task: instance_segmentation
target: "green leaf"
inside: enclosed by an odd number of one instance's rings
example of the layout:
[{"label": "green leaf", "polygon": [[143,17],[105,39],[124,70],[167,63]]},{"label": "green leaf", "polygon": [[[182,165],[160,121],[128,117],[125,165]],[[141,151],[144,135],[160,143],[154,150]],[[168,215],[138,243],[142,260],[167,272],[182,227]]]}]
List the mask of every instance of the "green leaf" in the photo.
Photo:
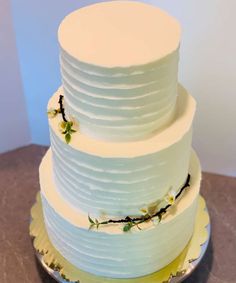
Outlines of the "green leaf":
[{"label": "green leaf", "polygon": [[95,224],[95,223],[92,218],[88,215],[88,219],[91,224]]},{"label": "green leaf", "polygon": [[66,124],[66,129],[69,133],[70,132],[73,125],[73,122],[72,121],[68,121]]},{"label": "green leaf", "polygon": [[123,231],[126,232],[130,231],[130,230],[134,225],[130,222],[128,223],[123,227]]},{"label": "green leaf", "polygon": [[158,215],[159,221],[159,223],[162,219],[162,214],[160,214]]},{"label": "green leaf", "polygon": [[71,126],[69,122],[67,122],[66,125],[66,131],[68,131],[69,132],[71,128]]},{"label": "green leaf", "polygon": [[67,144],[69,144],[71,140],[71,135],[68,133],[66,133],[65,136],[65,140]]}]

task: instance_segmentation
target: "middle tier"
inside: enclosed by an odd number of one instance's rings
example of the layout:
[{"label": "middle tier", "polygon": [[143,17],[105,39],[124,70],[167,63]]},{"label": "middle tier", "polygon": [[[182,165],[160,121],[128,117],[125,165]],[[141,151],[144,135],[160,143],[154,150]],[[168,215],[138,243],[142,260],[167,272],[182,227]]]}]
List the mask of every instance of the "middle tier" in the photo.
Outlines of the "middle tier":
[{"label": "middle tier", "polygon": [[[192,122],[195,111],[195,100],[180,86],[177,101],[175,121],[163,131],[150,138],[143,141],[119,143],[100,141],[80,133],[79,131],[73,134],[70,144],[66,144],[63,136],[58,128],[61,118],[60,114],[50,120],[50,131],[53,165],[54,179],[57,189],[64,199],[76,208],[78,207],[87,213],[98,216],[104,215],[119,216],[126,216],[139,215],[141,209],[157,201],[162,201],[166,194],[170,191],[178,192],[182,185],[185,183],[188,172],[191,150],[192,128]],[[49,103],[49,108],[58,108],[57,100],[62,90],[61,88],[52,98]]]}]

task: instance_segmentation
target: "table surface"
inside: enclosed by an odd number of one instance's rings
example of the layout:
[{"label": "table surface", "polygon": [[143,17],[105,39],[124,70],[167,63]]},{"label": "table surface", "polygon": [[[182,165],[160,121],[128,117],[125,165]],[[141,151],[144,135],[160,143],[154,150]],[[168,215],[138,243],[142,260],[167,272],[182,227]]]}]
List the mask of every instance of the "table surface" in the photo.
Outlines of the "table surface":
[{"label": "table surface", "polygon": [[[38,175],[38,167],[42,157],[47,149],[46,147],[32,145],[22,148],[6,153],[0,155],[0,283],[56,283],[46,273],[36,261],[28,231],[30,212],[31,207],[35,201],[36,194],[39,190]],[[211,219],[212,231],[212,235],[208,249],[203,260],[194,273],[184,283],[232,283],[236,282],[236,178],[207,173],[203,173],[203,178],[201,192],[206,199]]]}]

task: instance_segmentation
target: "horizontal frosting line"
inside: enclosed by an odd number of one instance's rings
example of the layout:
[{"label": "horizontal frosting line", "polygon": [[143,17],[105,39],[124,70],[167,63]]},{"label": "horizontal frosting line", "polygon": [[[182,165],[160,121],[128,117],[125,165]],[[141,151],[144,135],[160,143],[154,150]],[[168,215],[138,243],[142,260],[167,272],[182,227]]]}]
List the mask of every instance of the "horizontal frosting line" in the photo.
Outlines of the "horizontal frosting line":
[{"label": "horizontal frosting line", "polygon": [[[116,274],[115,271],[113,270],[118,270],[116,272],[119,272],[119,274],[125,276],[126,274],[130,274],[132,272],[132,268],[147,268],[151,266],[149,265],[154,263],[150,261],[150,256],[147,256],[147,257],[146,261],[144,255],[143,257],[141,251],[139,255],[140,260],[135,260],[131,265],[129,261],[129,270],[125,272],[124,269],[122,271],[122,267],[126,267],[128,263],[128,259],[124,258],[122,259],[124,260],[118,260],[117,257],[108,257],[95,256],[90,258],[88,254],[84,254],[80,251],[77,250],[65,249],[67,246],[62,237],[57,237],[55,233],[54,235],[54,241],[59,241],[61,245],[63,250],[61,251],[63,256],[63,252],[67,252],[67,255],[72,254],[73,254],[74,260],[78,261],[80,265],[80,268],[82,268],[86,271],[90,264],[91,265],[93,266],[93,272],[100,273],[106,272],[107,276],[110,274],[111,277],[113,275],[111,274]],[[83,257],[83,259],[81,262],[81,257]],[[119,263],[119,267],[117,267],[118,262]],[[111,267],[112,269],[113,271],[111,271]]]},{"label": "horizontal frosting line", "polygon": [[147,84],[157,80],[158,77],[162,77],[160,73],[165,73],[170,75],[172,74],[176,76],[177,76],[178,68],[178,61],[172,63],[167,66],[163,66],[159,68],[154,70],[150,70],[144,73],[139,73],[127,76],[114,76],[108,77],[91,74],[86,73],[72,65],[66,61],[65,61],[62,56],[60,60],[61,68],[68,71],[67,72],[67,73],[77,77],[81,80],[83,81],[83,80],[106,85],[134,85]]},{"label": "horizontal frosting line", "polygon": [[[91,184],[78,176],[72,175],[69,171],[64,168],[61,168],[61,166],[54,166],[54,172],[57,177],[57,183],[59,184],[58,179],[62,185],[61,188],[65,191],[71,192],[77,199],[81,201],[81,197],[85,197],[88,202],[93,203],[100,203],[100,201],[109,201],[107,204],[114,208],[119,201],[119,207],[130,208],[137,208],[144,204],[148,204],[155,201],[162,199],[170,189],[172,187],[170,183],[161,181],[162,182],[154,182],[150,185],[141,187],[133,190],[126,186],[121,189],[110,189],[114,187],[111,186],[109,189],[105,187],[98,184]],[[130,203],[130,199],[132,199],[132,206]],[[92,198],[96,195],[96,200]],[[178,187],[174,190],[178,191]],[[112,204],[111,201],[115,201]],[[63,176],[63,178],[60,177]]]},{"label": "horizontal frosting line", "polygon": [[[155,201],[160,198],[161,198],[165,195],[167,190],[171,187],[170,185],[166,184],[159,183],[158,185],[154,184],[150,185],[147,190],[146,186],[139,188],[135,191],[135,189],[129,189],[129,190],[125,187],[121,189],[108,189],[103,187],[98,184],[91,184],[86,182],[82,179],[74,179],[77,178],[68,172],[68,171],[57,166],[54,171],[60,179],[65,185],[67,181],[75,191],[79,200],[80,196],[80,193],[84,194],[87,196],[92,196],[95,192],[99,195],[104,197],[104,199],[114,200],[119,201],[117,200],[122,200],[126,201],[128,196],[132,196],[132,200],[138,199],[138,195],[142,194],[142,203],[145,198],[150,198],[150,196],[155,197]],[[160,191],[159,193],[158,189],[162,188],[162,196],[160,196]],[[65,178],[61,179],[61,174],[63,174]],[[164,187],[166,190],[163,190]]]},{"label": "horizontal frosting line", "polygon": [[[70,242],[66,241],[65,242],[63,237],[58,238],[56,235],[55,238],[57,241],[61,242],[65,249],[67,246],[71,248],[67,250],[70,254],[72,251],[72,249],[75,250],[75,257],[79,259],[83,256],[83,262],[93,263],[94,264],[99,259],[103,259],[105,258],[98,255],[100,254],[96,255],[95,253],[91,253],[80,250],[76,249],[75,248],[71,246]],[[59,231],[53,223],[47,219],[47,223],[49,227],[53,228],[55,232]],[[112,264],[111,263],[112,258],[110,257],[109,257],[106,259],[109,263],[105,264],[107,265],[108,264],[108,266]],[[115,262],[119,262],[119,259],[117,258],[113,258],[114,263]],[[58,233],[54,233],[55,235]],[[85,259],[84,257],[85,255]]]},{"label": "horizontal frosting line", "polygon": [[96,201],[91,206],[91,201],[88,197],[83,194],[81,194],[79,198],[76,194],[74,190],[71,190],[71,187],[66,188],[57,183],[56,183],[58,188],[57,189],[58,191],[72,207],[77,210],[79,209],[85,213],[85,212],[89,211],[93,215],[99,215],[105,213],[107,216],[107,211],[109,211],[109,215],[113,217],[117,216],[118,215],[122,215],[126,216],[126,214],[122,214],[122,210],[123,212],[125,207],[126,211],[129,208],[128,205],[122,207],[116,206],[112,206],[109,202],[101,201],[100,202]]},{"label": "horizontal frosting line", "polygon": [[[92,180],[94,180],[91,184],[90,180],[91,176],[83,173],[79,171],[81,170],[76,170],[77,166],[74,163],[72,157],[70,164],[66,163],[65,162],[66,159],[68,154],[64,152],[64,158],[58,156],[60,160],[56,159],[55,165],[57,169],[61,168],[60,174],[65,176],[67,174],[64,170],[71,174],[76,174],[74,177],[70,174],[69,179],[74,179],[74,182],[83,183],[85,187],[89,184],[91,191],[96,191],[101,190],[103,193],[104,189],[104,184],[101,185],[102,178],[99,179],[99,175],[98,177],[97,175],[98,179],[93,177],[93,174],[92,176]],[[133,190],[129,185],[130,182],[123,182],[124,184],[119,185],[119,189],[120,191],[124,191],[127,184],[129,187],[130,193],[137,194],[143,193],[143,192],[148,196],[146,192],[146,185],[141,187],[136,184],[134,185]],[[108,194],[111,193],[116,193],[120,196],[119,192],[116,185],[114,185],[116,180],[112,179],[105,179],[105,182],[109,181],[107,188],[108,190]],[[156,199],[159,198],[155,192],[157,189],[157,185],[153,186],[153,183],[148,185],[149,191],[150,192],[154,191],[154,195]],[[55,146],[54,142],[52,142],[53,149],[54,153],[54,158],[56,158],[58,150]],[[158,183],[158,187],[166,187],[167,190],[170,186],[171,185],[165,185],[159,182]],[[150,182],[150,174],[147,174],[148,177]],[[135,174],[133,178],[133,180],[134,178],[136,183],[137,179],[135,179]],[[153,175],[155,178],[159,176],[157,175]],[[121,176],[122,180],[124,179],[122,175]],[[160,173],[160,169],[159,167],[159,171]],[[94,190],[92,189],[94,186]],[[184,155],[183,158],[185,158]],[[82,173],[82,178],[81,176]],[[153,182],[156,183],[158,182]]]},{"label": "horizontal frosting line", "polygon": [[91,74],[84,72],[72,63],[68,61],[65,57],[61,56],[60,59],[61,68],[66,71],[70,75],[80,79],[80,81],[90,82],[92,85],[101,84],[105,86],[114,85],[120,86],[123,85],[136,85],[147,84],[157,80],[159,78],[167,75],[171,76],[171,74],[177,77],[178,67],[178,59],[163,66],[160,66],[156,69],[152,69],[146,72],[125,76],[114,76],[108,77]]},{"label": "horizontal frosting line", "polygon": [[[142,190],[144,192],[138,191],[140,198],[137,197],[137,193],[130,191],[122,194],[122,195],[114,192],[112,193],[108,190],[101,191],[91,190],[89,185],[87,190],[82,186],[79,181],[77,185],[71,179],[65,178],[61,178],[60,172],[54,171],[55,175],[57,187],[58,191],[62,194],[69,203],[77,208],[83,209],[84,212],[88,211],[92,214],[107,213],[114,215],[120,215],[120,211],[124,216],[131,215],[140,216],[140,209],[145,208],[151,203],[155,201],[162,201],[168,190],[168,187],[165,191],[159,192],[155,186],[148,191]],[[132,197],[132,203],[129,201]]]},{"label": "horizontal frosting line", "polygon": [[118,267],[117,264],[111,265],[110,263],[109,265],[105,264],[106,265],[97,264],[93,262],[89,263],[89,262],[84,263],[84,261],[80,263],[80,259],[75,256],[75,257],[72,259],[76,261],[73,264],[78,261],[80,268],[87,272],[91,273],[91,271],[98,276],[105,276],[110,278],[114,277],[115,278],[125,278],[134,277],[133,273],[134,275],[135,273],[135,277],[137,277],[137,269],[142,271],[141,275],[138,272],[138,278],[139,276],[143,276],[146,274],[152,273],[156,270],[151,266],[156,262],[146,263],[146,261],[145,260],[145,264],[140,263],[140,265],[134,266],[130,266],[129,264],[129,269],[123,267],[129,263],[127,263]]},{"label": "horizontal frosting line", "polygon": [[177,57],[179,57],[179,45],[177,49],[158,60],[153,62],[148,63],[143,65],[130,66],[126,67],[116,67],[108,68],[90,64],[80,61],[74,57],[70,55],[61,47],[61,52],[62,56],[66,57],[68,61],[76,62],[76,64],[82,71],[87,73],[96,75],[113,76],[113,75],[120,76],[126,76],[132,74],[136,74],[143,73],[149,70],[154,69],[161,65],[168,64],[168,61],[170,61]]},{"label": "horizontal frosting line", "polygon": [[85,110],[77,107],[73,105],[70,101],[66,100],[65,106],[67,111],[71,114],[75,116],[81,124],[81,120],[85,120],[96,125],[102,125],[108,128],[110,125],[113,129],[115,127],[119,128],[121,125],[123,130],[128,129],[132,126],[137,129],[141,129],[153,124],[153,123],[157,123],[158,120],[161,121],[165,120],[167,115],[169,117],[175,108],[176,100],[174,100],[171,104],[167,105],[159,111],[155,112],[148,113],[142,114],[137,113],[134,116],[129,113],[125,114],[126,113],[112,113],[112,109],[108,112],[104,113],[94,113],[86,109]]},{"label": "horizontal frosting line", "polygon": [[[133,192],[133,196],[128,198],[132,200],[136,209],[136,206],[140,208],[145,206],[141,204],[150,203],[155,199],[156,200],[162,197],[167,191],[158,191],[153,184],[148,186],[149,190],[146,190],[147,186],[143,186],[142,191],[135,185],[133,191],[129,191],[131,195]],[[62,186],[63,190],[72,190],[70,189],[76,190],[80,188],[74,186],[77,182],[79,186],[82,177],[74,175],[74,178],[71,174],[68,178],[66,177],[67,173],[63,171],[59,171],[58,176],[63,176],[66,181]],[[117,194],[116,198],[116,202],[112,204],[109,199],[110,207],[106,207],[109,211],[113,210],[113,213],[119,212],[120,210],[129,209],[131,208],[130,202],[127,203],[127,207],[123,200],[122,205],[117,207],[116,206],[117,201],[120,199],[120,194]],[[97,192],[98,200],[100,192],[97,191],[98,186],[97,183],[91,185],[87,180],[82,180],[83,186],[86,191],[86,185],[89,185],[87,190],[91,190],[93,194]],[[100,204],[100,206],[95,205],[93,200],[88,200],[89,194],[87,194],[86,202],[93,202],[92,206],[86,206],[85,211],[91,211],[96,208],[101,210],[105,209],[104,205]],[[69,195],[69,199],[71,199],[72,195],[75,194],[75,200],[71,202],[78,206],[78,201],[76,201],[76,198],[81,201],[81,196],[78,190],[76,194],[72,191]],[[141,198],[143,202],[137,204],[134,196],[138,194]],[[56,160],[55,164],[58,171],[60,165],[61,160]],[[110,193],[110,187],[112,190],[114,186],[108,186],[107,195],[111,194]],[[68,172],[72,174],[74,170],[69,169]],[[166,186],[162,185],[168,190],[170,186],[166,185]],[[52,142],[52,146],[55,152],[54,144]],[[101,194],[105,194],[105,189]],[[80,206],[84,208],[84,203]],[[61,167],[64,169],[67,167],[63,166]],[[170,168],[171,172],[174,168]],[[183,179],[186,177],[184,173]],[[93,191],[91,186],[95,188]],[[158,196],[158,192],[162,194]],[[183,155],[184,160],[186,155]],[[157,183],[160,187],[160,182]],[[60,177],[56,178],[60,180]],[[71,165],[74,163],[72,161]],[[112,193],[117,193],[113,191]],[[53,156],[55,157],[55,153]],[[66,157],[66,153],[64,156]],[[71,180],[72,184],[69,180]],[[130,190],[130,185],[129,188]],[[152,193],[153,190],[153,195]]]},{"label": "horizontal frosting line", "polygon": [[[54,157],[57,162],[61,162],[61,165],[56,165],[64,172],[66,170],[72,173],[73,172],[74,173],[76,177],[80,178],[80,176],[90,179],[94,181],[98,180],[98,179],[102,182],[108,183],[111,182],[111,183],[127,185],[132,182],[127,182],[129,181],[127,180],[131,180],[135,179],[134,173],[133,175],[132,177],[128,176],[119,175],[117,176],[113,176],[115,175],[109,176],[109,174],[105,180],[101,176],[99,179],[99,175],[95,177],[93,175],[82,172],[81,171],[77,166],[75,170],[71,169],[73,167],[69,165],[69,164],[62,161],[62,157],[58,156],[56,152],[54,150]],[[119,189],[120,190],[115,189],[111,186],[109,190],[109,192],[121,193],[125,193],[125,188],[121,190]],[[157,173],[156,176],[152,173],[154,172],[149,172],[151,173],[147,175],[149,179],[157,178],[160,176]],[[96,185],[98,191],[102,188]],[[121,178],[124,182],[118,182]],[[140,181],[145,179],[143,175],[141,180]],[[160,186],[164,185],[161,182]],[[136,177],[138,176],[141,177],[137,174],[136,173]],[[76,180],[79,182],[79,179]],[[145,191],[145,188],[142,189]],[[134,187],[134,191],[135,193],[135,189]],[[120,176],[120,179],[119,180],[119,176]],[[135,182],[133,182],[133,183],[137,183]]]},{"label": "horizontal frosting line", "polygon": [[[132,204],[126,199],[132,197],[134,193],[129,192],[126,197],[120,197],[120,195],[115,198],[111,197],[107,194],[99,195],[96,191],[96,194],[87,193],[83,190],[76,190],[75,185],[71,180],[67,179],[62,179],[60,174],[55,171],[56,182],[58,190],[65,198],[66,202],[67,201],[76,208],[78,207],[84,211],[89,211],[93,215],[96,210],[96,214],[100,213],[101,214],[109,212],[110,215],[120,215],[123,211],[123,215],[127,216],[126,211],[136,211],[136,213],[128,213],[131,217],[131,215],[140,216],[140,209],[145,207],[154,200],[152,195],[151,197],[151,191],[147,194],[142,195],[142,199],[133,199]],[[161,199],[160,194],[159,197],[156,197],[156,200]],[[81,188],[79,183],[77,188]]]},{"label": "horizontal frosting line", "polygon": [[68,105],[72,108],[77,112],[82,114],[82,115],[98,119],[99,120],[113,119],[123,121],[129,120],[129,124],[139,124],[144,119],[148,117],[153,117],[156,121],[158,118],[162,118],[162,115],[168,112],[172,109],[175,104],[176,98],[174,97],[169,99],[169,101],[166,101],[164,105],[158,105],[155,103],[146,105],[142,107],[129,107],[124,108],[124,107],[117,108],[109,106],[93,105],[88,103],[81,100],[79,101],[75,101],[70,97],[66,96],[65,101],[65,105],[68,106]]},{"label": "horizontal frosting line", "polygon": [[[86,75],[89,77],[94,77],[97,79],[101,78],[102,79],[106,79],[115,78],[123,80],[121,79],[128,77],[134,77],[138,75],[145,76],[145,74],[149,74],[149,73],[165,69],[168,69],[170,65],[178,64],[179,58],[179,52],[175,51],[161,60],[157,61],[156,65],[149,66],[149,68],[148,69],[146,65],[146,68],[142,70],[139,67],[139,70],[135,70],[132,72],[126,72],[122,73],[118,71],[121,69],[117,69],[117,71],[118,72],[110,73],[94,72],[94,70],[89,70],[89,71],[84,68],[80,64],[78,60],[72,57],[62,49],[61,48],[60,57],[61,62],[78,71],[82,74]],[[127,68],[124,68],[123,71],[127,71]],[[108,69],[106,70],[110,70],[112,69]]]},{"label": "horizontal frosting line", "polygon": [[[55,167],[57,168],[58,167],[63,171],[67,169],[69,171],[74,173],[78,177],[80,181],[84,178],[86,184],[91,185],[98,187],[102,184],[102,185],[106,184],[110,184],[113,189],[109,189],[112,191],[117,192],[117,189],[114,189],[114,185],[115,187],[118,186],[120,190],[121,188],[119,186],[125,185],[123,186],[134,184],[136,185],[138,183],[145,182],[156,179],[160,177],[160,175],[147,175],[147,177],[138,180],[133,181],[129,181],[123,178],[121,179],[124,181],[121,181],[117,178],[107,179],[109,178],[104,179],[97,177],[95,178],[94,176],[79,172],[79,170],[76,170],[71,167],[68,163],[63,163],[61,159],[62,157],[57,156],[54,150],[54,159],[55,157],[57,158],[57,162],[62,162],[60,163],[64,165],[63,166],[59,164]],[[134,187],[134,192],[138,190],[138,187]],[[89,180],[91,182],[98,182],[98,184],[90,183],[89,184]],[[134,180],[134,177],[133,179],[130,180]]]},{"label": "horizontal frosting line", "polygon": [[58,188],[57,190],[74,209],[79,209],[83,211],[84,213],[88,211],[89,211],[91,215],[95,216],[96,214],[98,217],[102,214],[105,214],[107,217],[109,212],[110,217],[114,218],[119,216],[124,217],[128,216],[127,215],[127,211],[132,212],[130,211],[135,211],[135,213],[128,213],[129,215],[138,216],[140,212],[139,209],[145,206],[145,202],[144,201],[140,203],[136,204],[136,206],[127,204],[117,205],[116,206],[112,205],[109,201],[94,201],[92,205],[91,199],[89,199],[86,195],[82,194],[79,197],[76,195],[74,190],[71,190],[71,187],[65,188],[65,186],[61,186],[61,185],[56,183]]},{"label": "horizontal frosting line", "polygon": [[93,176],[102,180],[104,176],[109,176],[110,179],[115,180],[120,180],[121,178],[124,180],[132,178],[136,178],[137,176],[141,177],[144,175],[151,175],[155,176],[159,175],[158,172],[161,168],[163,171],[163,166],[160,161],[156,162],[155,161],[155,166],[149,167],[148,168],[143,170],[139,169],[140,170],[136,170],[131,167],[130,166],[130,170],[126,169],[128,171],[118,171],[118,167],[115,172],[111,172],[107,170],[98,170],[92,169],[85,165],[81,165],[81,163],[77,161],[77,156],[72,156],[72,154],[67,154],[63,149],[61,150],[59,145],[53,138],[52,140],[52,144],[54,148],[53,150],[54,156],[60,159],[59,161],[66,166],[67,164],[71,167],[75,167],[76,169],[77,170],[73,169],[72,170],[78,171],[86,176]]},{"label": "horizontal frosting line", "polygon": [[[141,142],[144,140],[149,139],[153,136],[161,132],[164,128],[169,126],[173,120],[175,113],[174,111],[163,118],[164,123],[162,123],[162,120],[153,121],[149,123],[144,124],[140,124],[140,126],[130,125],[131,126],[123,125],[125,126],[115,124],[114,126],[108,122],[110,125],[106,125],[107,123],[102,123],[98,124],[89,119],[87,119],[70,109],[69,108],[70,115],[80,121],[80,132],[84,135],[89,136],[92,138],[100,139],[102,136],[104,141],[109,141],[113,143],[117,140],[117,143],[132,142],[133,138]],[[128,137],[132,137],[131,141]],[[113,141],[113,136],[116,137]],[[96,133],[96,136],[93,135]],[[122,139],[121,137],[122,134]]]},{"label": "horizontal frosting line", "polygon": [[[63,88],[65,93],[65,96],[67,100],[72,100],[73,104],[78,104],[82,103],[89,106],[103,109],[121,110],[145,110],[149,108],[153,105],[157,108],[160,109],[174,99],[177,93],[177,86],[175,86],[171,92],[169,91],[164,90],[164,94],[163,92],[161,100],[159,97],[161,93],[153,95],[153,98],[150,103],[146,97],[145,102],[146,103],[140,103],[140,101],[130,100],[117,100],[113,101],[112,99],[103,99],[103,103],[97,103],[96,99],[92,102],[87,99],[87,96],[81,93],[77,94],[79,93],[72,92],[70,87],[66,83]],[[82,94],[83,97],[81,97],[81,94]]]},{"label": "horizontal frosting line", "polygon": [[153,92],[147,93],[143,95],[134,97],[134,96],[129,97],[129,96],[124,97],[110,96],[95,95],[86,91],[85,92],[79,88],[76,88],[68,83],[65,78],[64,80],[63,78],[63,88],[66,93],[65,94],[67,97],[69,92],[75,99],[82,99],[88,102],[94,103],[100,105],[110,105],[117,106],[134,105],[147,104],[155,102],[158,103],[163,103],[163,100],[168,99],[172,94],[177,95],[177,87],[176,83],[172,84],[165,88],[157,90]]},{"label": "horizontal frosting line", "polygon": [[132,87],[125,85],[124,85],[122,89],[120,86],[112,85],[109,87],[106,85],[92,85],[91,82],[80,81],[78,77],[73,76],[66,71],[61,65],[61,70],[62,78],[66,78],[69,83],[70,81],[70,84],[76,85],[85,90],[100,94],[108,95],[111,93],[118,95],[123,95],[123,96],[132,94],[136,95],[137,94],[142,94],[148,92],[154,91],[167,85],[168,85],[175,80],[177,84],[177,72],[172,72],[175,74],[171,75],[167,73],[165,77],[158,78],[158,80],[153,81],[147,84],[135,85]]},{"label": "horizontal frosting line", "polygon": [[[161,176],[157,174],[150,176],[145,176],[147,177],[141,179],[133,178],[132,181],[124,180],[104,179],[90,175],[90,176],[86,174],[79,172],[67,163],[63,163],[62,158],[62,157],[57,156],[57,158],[60,158],[60,162],[64,164],[63,168],[60,164],[57,164],[57,167],[61,167],[61,169],[65,169],[67,166],[69,170],[70,170],[75,173],[80,180],[84,180],[88,185],[100,185],[109,189],[110,185],[114,188],[119,188],[123,186],[124,185],[128,185],[131,190],[133,185],[138,191],[139,186],[142,186],[143,183],[147,183],[154,180],[159,180],[157,179]],[[55,151],[54,154],[56,154]]]},{"label": "horizontal frosting line", "polygon": [[[139,156],[130,158],[122,157],[117,158],[115,157],[105,157],[94,155],[94,156],[87,152],[83,152],[71,147],[70,150],[73,155],[79,160],[83,161],[83,166],[95,171],[95,167],[91,165],[96,163],[99,168],[108,172],[114,172],[119,169],[123,173],[127,169],[123,169],[124,165],[130,167],[134,168],[134,170],[138,172],[140,170],[140,166],[144,163],[149,164],[144,166],[147,170],[153,168],[153,165],[149,165],[154,162],[156,164],[155,159],[156,161],[156,155],[161,155],[157,158],[161,158],[160,156],[164,156],[164,151],[161,153],[156,152],[156,154],[155,153],[148,154],[144,156]],[[68,154],[68,145],[64,141],[64,140],[59,138],[59,136],[55,133],[55,129],[50,128],[51,139],[54,144],[66,149],[65,150],[65,154]],[[162,160],[159,164],[161,166],[167,166],[167,162]],[[169,148],[175,145],[173,144],[172,146],[166,147],[166,150],[172,150]],[[187,131],[186,136],[190,134]],[[186,139],[185,136],[182,137]]]}]

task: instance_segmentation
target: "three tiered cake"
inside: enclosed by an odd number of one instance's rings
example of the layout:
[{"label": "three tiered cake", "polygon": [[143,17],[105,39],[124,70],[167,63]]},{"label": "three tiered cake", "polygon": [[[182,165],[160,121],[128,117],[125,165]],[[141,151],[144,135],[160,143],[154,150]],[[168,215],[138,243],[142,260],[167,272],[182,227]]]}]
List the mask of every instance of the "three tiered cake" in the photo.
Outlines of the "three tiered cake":
[{"label": "three tiered cake", "polygon": [[49,238],[56,249],[72,264],[78,268],[94,274],[114,278],[130,278],[142,276],[159,270],[175,259],[185,247],[192,236],[198,202],[201,174],[199,161],[191,147],[192,131],[192,123],[195,111],[195,101],[178,82],[178,63],[180,36],[180,26],[178,22],[160,9],[143,3],[131,1],[114,1],[96,4],[79,9],[65,18],[59,29],[59,41],[61,49],[60,59],[62,79],[62,86],[50,99],[48,107],[51,146],[42,161],[40,168],[40,180],[44,219]]}]

